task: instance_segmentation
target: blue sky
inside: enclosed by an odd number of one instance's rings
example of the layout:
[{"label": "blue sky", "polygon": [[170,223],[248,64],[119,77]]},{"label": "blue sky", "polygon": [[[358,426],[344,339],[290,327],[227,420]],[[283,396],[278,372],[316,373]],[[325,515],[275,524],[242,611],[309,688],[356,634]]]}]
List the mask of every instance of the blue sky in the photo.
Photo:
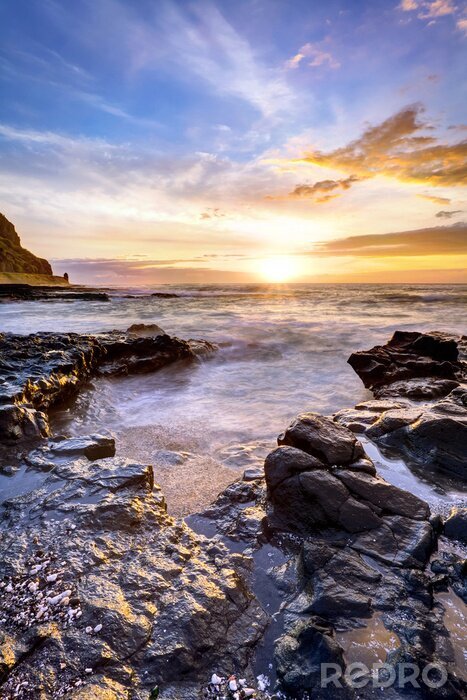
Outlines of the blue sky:
[{"label": "blue sky", "polygon": [[[458,269],[451,251],[388,258],[353,255],[332,263],[323,255],[323,244],[335,239],[457,225],[465,218],[465,150],[465,83],[467,12],[464,3],[447,0],[316,2],[261,0],[218,2],[92,0],[17,0],[1,4],[2,42],[1,50],[0,181],[4,214],[16,223],[25,244],[46,257],[69,261],[53,265],[61,272],[65,263],[82,279],[113,281],[131,267],[131,276],[164,281],[186,280],[204,270],[229,280],[256,274],[263,263],[279,257],[297,276],[372,274],[387,268],[428,270],[440,267]],[[135,260],[146,261],[140,272],[135,273]]]}]

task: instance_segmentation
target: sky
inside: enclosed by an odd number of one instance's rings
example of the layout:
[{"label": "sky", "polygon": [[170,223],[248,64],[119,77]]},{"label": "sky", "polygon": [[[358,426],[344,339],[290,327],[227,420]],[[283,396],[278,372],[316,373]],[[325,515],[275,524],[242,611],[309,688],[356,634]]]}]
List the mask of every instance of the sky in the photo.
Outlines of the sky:
[{"label": "sky", "polygon": [[461,0],[328,0],[322,3],[305,0],[137,0],[17,0],[0,2],[0,210],[15,224],[25,247],[50,260],[57,275],[67,271],[74,282],[100,284],[142,284],[268,281],[351,282],[467,282],[467,128],[466,124],[467,4]]}]

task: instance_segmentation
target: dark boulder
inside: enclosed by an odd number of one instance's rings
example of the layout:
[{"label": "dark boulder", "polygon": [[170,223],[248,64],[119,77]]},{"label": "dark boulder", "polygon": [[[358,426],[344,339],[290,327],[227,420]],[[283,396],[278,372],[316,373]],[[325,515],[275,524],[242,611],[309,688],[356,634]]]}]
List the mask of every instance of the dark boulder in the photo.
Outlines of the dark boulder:
[{"label": "dark boulder", "polygon": [[460,541],[467,545],[467,508],[453,508],[444,524],[444,532],[447,537]]},{"label": "dark boulder", "polygon": [[350,431],[315,413],[306,413],[298,416],[278,439],[278,444],[295,447],[315,457],[327,465],[340,465],[347,464],[364,456],[364,452],[362,446]]},{"label": "dark boulder", "polygon": [[[370,350],[353,353],[348,360],[367,388],[371,389],[376,397],[405,396],[412,398],[431,398],[449,393],[465,376],[465,365],[459,358],[459,345],[463,339],[436,332],[426,333],[396,331],[390,341],[385,346],[376,346]],[[429,382],[423,380],[427,378],[434,380]]]}]

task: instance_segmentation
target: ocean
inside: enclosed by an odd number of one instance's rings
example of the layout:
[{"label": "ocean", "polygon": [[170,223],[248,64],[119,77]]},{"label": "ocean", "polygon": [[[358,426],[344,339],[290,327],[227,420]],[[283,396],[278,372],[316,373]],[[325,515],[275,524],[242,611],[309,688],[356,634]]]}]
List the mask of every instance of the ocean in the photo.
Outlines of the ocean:
[{"label": "ocean", "polygon": [[[167,495],[170,512],[184,516],[207,505],[217,493],[247,467],[259,465],[274,446],[277,435],[299,412],[316,411],[327,415],[371,397],[346,361],[352,352],[385,343],[396,329],[449,331],[458,334],[467,331],[467,285],[254,285],[167,286],[142,289],[109,289],[110,301],[45,301],[1,303],[0,308],[0,330],[24,334],[40,331],[97,332],[112,329],[125,329],[134,323],[156,323],[172,336],[207,339],[220,345],[217,354],[193,366],[170,367],[151,375],[94,380],[73,403],[54,412],[54,431],[72,435],[110,431],[116,438],[118,455],[154,464],[157,478]],[[432,502],[447,502],[459,496],[456,485],[439,484],[411,472],[402,461],[382,456],[373,445],[368,445],[381,473],[389,480],[412,491]],[[151,293],[170,293],[178,296],[164,299]]]}]

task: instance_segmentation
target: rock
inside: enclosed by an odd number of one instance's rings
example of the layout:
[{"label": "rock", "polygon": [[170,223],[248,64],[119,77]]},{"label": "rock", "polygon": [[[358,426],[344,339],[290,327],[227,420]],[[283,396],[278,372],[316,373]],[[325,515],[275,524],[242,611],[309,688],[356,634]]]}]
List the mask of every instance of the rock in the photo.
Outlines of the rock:
[{"label": "rock", "polygon": [[386,411],[366,430],[366,434],[372,439],[377,438],[385,434],[414,423],[420,418],[423,413],[423,409],[417,409],[403,408],[401,409],[394,409]]},{"label": "rock", "polygon": [[300,474],[302,472],[310,471],[314,469],[324,469],[324,464],[319,459],[304,452],[300,449],[289,446],[282,446],[270,452],[266,459],[264,469],[268,490],[273,492],[276,487],[287,478]]},{"label": "rock", "polygon": [[401,515],[417,520],[427,520],[431,514],[428,504],[416,496],[385,481],[380,477],[365,473],[346,470],[339,470],[334,473],[354,496],[362,499],[376,507],[382,512]]},{"label": "rock", "polygon": [[467,409],[464,404],[467,399],[467,391],[460,387],[440,402],[415,409],[400,409],[383,413],[378,420],[366,431],[366,435],[383,446],[392,448],[413,462],[422,466],[428,473],[444,472],[465,480],[467,479],[466,461],[467,447]]},{"label": "rock", "polygon": [[[314,414],[305,418],[301,416],[293,424],[288,439],[303,445],[328,460],[327,464],[296,447],[282,446],[270,453],[265,462],[266,485],[271,507],[268,513],[268,526],[273,532],[290,531],[309,537],[323,528],[334,528],[344,533],[355,534],[351,546],[370,555],[398,565],[419,567],[424,565],[434,545],[434,535],[428,505],[417,497],[386,482],[376,474],[373,464],[350,431]],[[332,457],[342,463],[346,457],[349,463],[338,466],[330,464],[329,448],[331,434],[334,436]],[[360,457],[353,462],[356,444]]]},{"label": "rock", "polygon": [[[466,337],[458,338],[440,333],[414,333],[396,332],[386,346],[378,346],[368,351],[355,353],[348,361],[379,400],[360,404],[357,409],[340,411],[334,418],[340,424],[365,435],[384,447],[391,448],[413,463],[432,473],[443,472],[465,480],[467,475],[465,455],[467,451],[467,366],[465,362]],[[431,402],[413,406],[389,401],[392,396],[397,397],[402,396]],[[362,420],[357,419],[359,410],[363,410],[364,416]],[[380,416],[372,420],[369,414],[373,411]],[[441,397],[436,403],[432,400]]]},{"label": "rock", "polygon": [[444,524],[444,534],[448,537],[462,542],[467,545],[467,508],[453,508],[450,513]]},{"label": "rock", "polygon": [[52,269],[48,261],[37,257],[21,246],[21,242],[13,224],[2,214],[0,214],[0,272],[5,272],[35,274],[39,274],[52,276]]},{"label": "rock", "polygon": [[342,409],[342,410],[333,415],[333,420],[337,423],[349,429],[354,433],[364,433],[377,419],[377,414],[371,411],[358,410],[354,409]]},{"label": "rock", "polygon": [[166,335],[162,328],[156,324],[135,323],[130,326],[127,330],[128,334],[139,337],[154,337],[160,335]]},{"label": "rock", "polygon": [[406,396],[412,398],[433,398],[448,394],[465,376],[465,365],[459,358],[459,345],[463,339],[440,333],[425,333],[396,331],[390,341],[384,346],[376,346],[370,350],[353,353],[348,361],[362,380],[365,386],[371,390],[378,399],[393,396]]},{"label": "rock", "polygon": [[[184,687],[199,688],[212,669],[247,671],[252,650],[261,638],[268,619],[250,589],[244,573],[249,569],[247,556],[229,554],[225,546],[195,534],[189,527],[168,517],[161,490],[153,484],[153,468],[112,457],[95,461],[72,456],[73,450],[63,450],[55,468],[41,487],[3,504],[3,529],[0,544],[0,648],[4,655],[0,695],[11,699],[18,684],[29,683],[31,688],[41,688],[44,697],[73,697],[79,687],[80,697],[118,698],[128,695],[145,699],[156,684],[164,690],[183,680]],[[193,689],[188,695],[180,693],[173,697],[195,697]],[[79,611],[70,616],[67,609]],[[40,599],[37,591],[47,593]]]},{"label": "rock", "polygon": [[7,334],[0,335],[0,437],[11,440],[18,439],[26,435],[47,433],[46,413],[49,408],[73,397],[84,383],[97,374],[111,376],[155,371],[167,365],[181,360],[195,361],[201,345],[205,353],[214,351],[215,347],[204,341],[198,341],[198,346],[193,350],[188,342],[164,335],[153,337],[140,337],[116,331],[94,335],[42,333],[26,336]]},{"label": "rock", "polygon": [[382,398],[399,397],[406,397],[410,399],[421,400],[428,400],[440,397],[445,396],[459,385],[459,381],[444,379],[422,378],[424,379],[416,379],[396,381],[387,386],[379,387],[374,389],[375,396]]},{"label": "rock", "polygon": [[[292,697],[304,697],[304,693],[309,693],[320,687],[321,673],[321,664],[326,663],[337,664],[341,669],[345,666],[341,649],[333,637],[331,629],[327,628],[316,621],[298,621],[277,642],[275,652],[277,668],[277,673],[285,692],[290,693]],[[332,698],[352,698],[349,687],[342,690],[332,687]]]},{"label": "rock", "polygon": [[251,481],[260,480],[265,478],[264,470],[257,468],[252,467],[244,470],[242,479],[245,481]]},{"label": "rock", "polygon": [[83,436],[59,440],[56,438],[50,441],[48,447],[56,456],[68,456],[83,455],[90,460],[95,460],[107,457],[113,457],[115,454],[115,441],[113,438],[101,435],[93,435],[91,436]]},{"label": "rock", "polygon": [[278,444],[295,447],[315,457],[328,465],[342,465],[356,460],[364,455],[363,448],[351,432],[328,419],[315,413],[306,413],[298,416],[278,439]]},{"label": "rock", "polygon": [[179,295],[175,293],[161,292],[155,292],[151,294],[151,297],[164,298],[177,298],[180,296]]}]

